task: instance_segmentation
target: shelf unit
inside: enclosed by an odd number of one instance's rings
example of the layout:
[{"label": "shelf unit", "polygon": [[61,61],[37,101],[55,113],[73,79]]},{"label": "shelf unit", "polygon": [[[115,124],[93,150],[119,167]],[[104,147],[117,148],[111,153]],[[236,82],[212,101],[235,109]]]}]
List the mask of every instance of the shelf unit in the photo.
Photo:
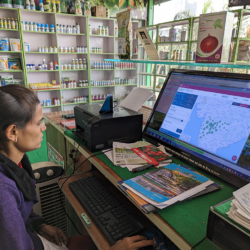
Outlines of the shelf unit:
[{"label": "shelf unit", "polygon": [[[44,112],[60,111],[62,110],[73,109],[74,105],[85,103],[92,103],[91,95],[105,94],[114,94],[115,99],[121,98],[136,85],[129,84],[125,85],[99,86],[91,86],[91,79],[96,80],[111,80],[115,81],[116,77],[127,79],[134,78],[137,83],[137,68],[123,70],[107,69],[92,69],[92,64],[96,61],[103,61],[108,58],[113,59],[118,58],[118,39],[114,36],[117,23],[116,19],[110,18],[89,17],[70,14],[45,12],[22,9],[6,8],[0,7],[0,11],[1,17],[14,17],[18,19],[19,29],[15,30],[1,29],[7,37],[12,37],[16,33],[16,38],[20,38],[21,48],[21,52],[1,52],[1,54],[10,54],[21,55],[22,70],[10,71],[0,71],[0,75],[8,74],[14,72],[17,77],[23,79],[28,89],[30,83],[52,83],[52,80],[56,80],[57,85],[61,83],[64,77],[68,77],[72,80],[88,80],[88,87],[67,88],[34,90],[42,103],[43,100],[56,98],[61,100],[61,105],[44,106]],[[48,24],[53,24],[55,28],[55,32],[41,32],[22,30],[21,21],[24,21]],[[77,70],[62,70],[61,66],[64,62],[85,57],[88,67],[86,70],[81,69]],[[44,58],[48,66],[49,61],[57,62],[59,66],[59,70],[26,70],[26,64],[41,64]],[[56,28],[57,24],[72,25],[76,23],[80,23],[80,34],[59,33]],[[87,46],[87,53],[82,53],[77,52],[71,53],[64,53],[58,51],[60,46],[74,47],[76,52],[76,46]],[[96,34],[98,25],[109,27],[109,36],[101,36]],[[87,102],[75,103],[72,102],[74,96],[82,96],[87,94],[90,98]],[[57,52],[38,52],[38,47],[57,47]],[[103,47],[103,53],[92,53],[92,47]],[[30,43],[30,52],[24,51],[24,42]],[[132,21],[133,30],[139,27],[139,21]],[[133,39],[133,50],[138,44],[138,39]],[[89,34],[89,23],[92,27],[92,34]],[[133,53],[133,58],[135,59],[139,56]],[[104,100],[97,100],[94,102],[101,102]],[[62,100],[66,101],[64,104]]]},{"label": "shelf unit", "polygon": [[[176,68],[203,70],[210,70],[240,73],[248,73],[249,71],[248,65],[249,60],[246,62],[237,60],[238,51],[239,45],[241,41],[250,41],[250,38],[245,38],[245,34],[243,29],[244,23],[246,25],[250,20],[246,17],[250,15],[250,10],[241,9],[237,10],[234,10],[235,16],[234,28],[236,29],[236,36],[232,38],[232,44],[231,42],[232,49],[229,56],[231,62],[239,66],[229,67],[227,65],[217,64],[216,66],[212,66],[209,64],[192,64],[186,65],[185,62],[194,62],[193,58],[190,58],[190,50],[196,51],[199,22],[199,17],[195,17],[181,20],[157,24],[145,27],[147,30],[160,56],[160,51],[168,52],[171,57],[173,50],[183,50],[183,59],[181,62],[172,60],[153,62],[147,60],[147,56],[142,45],[138,45],[139,57],[137,58],[146,63],[141,63],[138,69],[139,81],[141,87],[146,87],[154,92],[157,96],[164,82],[168,72],[172,68]],[[163,41],[159,38],[165,35],[168,36],[169,30],[173,26],[181,31],[186,30],[186,37],[185,41],[180,41],[180,36],[177,42]]]},{"label": "shelf unit", "polygon": [[[5,28],[0,29],[0,32],[1,36],[10,38],[14,38],[22,40],[22,35],[20,31],[20,25],[19,10],[15,8],[12,8],[0,7],[0,14],[1,18],[13,18],[18,20],[18,29],[3,29]],[[17,56],[20,58],[22,70],[0,70],[0,76],[4,76],[13,75],[14,80],[15,79],[23,79],[23,80],[25,84],[25,72],[23,69],[25,68],[25,64],[23,54],[23,48],[21,43],[21,48],[20,46],[21,51],[0,51],[0,56],[6,55],[9,56]]]}]

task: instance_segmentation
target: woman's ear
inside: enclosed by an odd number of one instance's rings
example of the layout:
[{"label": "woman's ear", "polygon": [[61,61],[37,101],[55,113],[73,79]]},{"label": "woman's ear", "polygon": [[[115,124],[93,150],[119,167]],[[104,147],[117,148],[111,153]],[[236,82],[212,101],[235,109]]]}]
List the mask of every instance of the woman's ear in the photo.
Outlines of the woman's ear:
[{"label": "woman's ear", "polygon": [[16,125],[12,124],[13,125],[9,125],[6,130],[6,135],[8,139],[9,140],[15,142],[17,142],[17,129]]}]

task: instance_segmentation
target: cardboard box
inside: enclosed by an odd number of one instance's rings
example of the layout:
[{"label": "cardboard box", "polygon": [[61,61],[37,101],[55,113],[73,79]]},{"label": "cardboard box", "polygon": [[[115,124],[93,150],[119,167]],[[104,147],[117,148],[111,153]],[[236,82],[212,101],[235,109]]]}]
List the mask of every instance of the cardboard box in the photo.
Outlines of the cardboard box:
[{"label": "cardboard box", "polygon": [[234,13],[225,11],[221,12],[205,14],[200,15],[199,22],[199,26],[197,44],[196,63],[215,63],[228,62],[229,53],[233,26],[234,17]]},{"label": "cardboard box", "polygon": [[101,5],[97,6],[95,6],[91,8],[92,17],[93,16],[99,17],[106,18],[106,7],[105,7]]}]

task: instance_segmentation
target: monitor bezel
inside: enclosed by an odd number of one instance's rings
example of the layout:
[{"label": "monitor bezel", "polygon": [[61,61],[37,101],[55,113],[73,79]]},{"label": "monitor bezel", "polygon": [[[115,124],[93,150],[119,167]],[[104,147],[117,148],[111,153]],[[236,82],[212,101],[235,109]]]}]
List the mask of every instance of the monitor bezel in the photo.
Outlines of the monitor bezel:
[{"label": "monitor bezel", "polygon": [[166,147],[166,149],[176,157],[182,159],[192,165],[199,167],[204,170],[216,176],[237,187],[241,187],[249,183],[248,181],[241,177],[236,175],[213,164],[202,159],[197,156],[193,155],[186,151],[178,148],[170,144],[152,136],[146,133],[149,123],[153,115],[166,86],[170,77],[172,73],[181,73],[190,75],[194,75],[214,77],[220,77],[233,79],[248,80],[250,81],[250,74],[241,74],[233,73],[217,72],[199,71],[195,70],[171,69],[168,74],[164,83],[157,99],[147,122],[143,130],[143,134],[142,135],[144,139],[155,144],[161,144]]}]

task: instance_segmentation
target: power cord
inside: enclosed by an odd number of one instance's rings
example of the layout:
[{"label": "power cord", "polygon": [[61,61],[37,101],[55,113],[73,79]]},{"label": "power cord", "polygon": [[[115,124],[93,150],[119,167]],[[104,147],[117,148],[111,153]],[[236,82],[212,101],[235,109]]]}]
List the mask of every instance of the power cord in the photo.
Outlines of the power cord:
[{"label": "power cord", "polygon": [[[88,125],[88,124],[96,118],[114,109],[119,105],[117,104],[116,106],[111,108],[111,109],[100,114],[90,119],[86,125],[84,131],[83,136],[81,137],[76,150],[74,149],[71,150],[69,156],[73,161],[66,169],[65,172],[67,172],[67,171],[72,164],[74,164],[74,166],[72,174],[67,178],[66,179],[63,183],[61,187],[59,186],[61,190],[60,194],[60,198],[61,204],[63,208],[64,212],[68,218],[71,222],[78,233],[80,235],[81,235],[80,231],[79,231],[74,223],[68,214],[66,210],[63,205],[61,194],[62,194],[62,188],[64,184],[76,171],[84,162],[90,158],[96,155],[102,154],[109,151],[114,150],[112,149],[111,149],[107,151],[96,154],[94,154],[91,156],[87,158],[76,168],[76,156],[79,150],[80,145],[81,141],[85,138],[85,132]],[[58,180],[58,185],[59,183],[59,182],[62,177],[62,175]],[[73,159],[73,154],[75,151],[75,156]],[[91,171],[89,170],[87,171],[83,172],[85,173]]]},{"label": "power cord", "polygon": [[206,237],[204,237],[204,238],[192,247],[191,250],[195,250],[195,246],[196,247],[206,239]]}]

